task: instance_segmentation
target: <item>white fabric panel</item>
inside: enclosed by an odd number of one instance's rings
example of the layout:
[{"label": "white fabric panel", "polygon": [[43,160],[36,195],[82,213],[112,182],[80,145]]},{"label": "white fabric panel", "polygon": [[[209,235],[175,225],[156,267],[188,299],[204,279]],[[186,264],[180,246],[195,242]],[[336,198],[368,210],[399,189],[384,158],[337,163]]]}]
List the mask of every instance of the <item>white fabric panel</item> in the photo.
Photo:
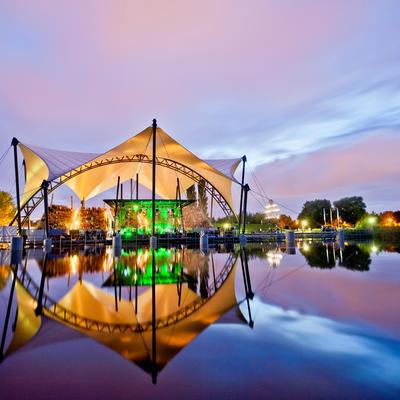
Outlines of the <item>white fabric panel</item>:
[{"label": "white fabric panel", "polygon": [[37,155],[44,161],[48,168],[49,172],[48,180],[52,180],[57,178],[86,163],[91,160],[96,158],[100,155],[97,153],[85,153],[66,151],[51,149],[43,148],[38,146],[25,144],[26,148],[27,147]]},{"label": "white fabric panel", "polygon": [[[146,155],[150,160],[152,156],[152,128],[148,127],[143,131],[103,154],[71,152],[43,148],[36,146],[19,144],[24,154],[27,170],[26,198],[30,197],[28,191],[35,187],[39,187],[44,179],[53,180],[90,161],[97,161],[123,156]],[[217,160],[202,160],[178,143],[161,129],[157,127],[157,157],[172,160],[190,168],[212,184],[224,197],[233,209],[231,190],[231,182],[237,182],[233,175],[241,159]],[[151,163],[137,163],[128,162],[112,164],[95,168],[77,176],[65,183],[82,199],[89,199],[115,186],[119,175],[123,182],[135,177],[138,171],[140,184],[151,189],[152,173]],[[158,167],[156,173],[156,190],[158,195],[163,198],[175,198],[176,188],[176,179],[179,175],[182,193],[193,184],[192,180],[177,172],[165,167]]]},{"label": "white fabric panel", "polygon": [[237,183],[241,183],[234,177],[234,174],[237,168],[241,161],[241,158],[237,159],[230,159],[204,160],[204,161],[215,169],[219,171]]},{"label": "white fabric panel", "polygon": [[43,180],[47,180],[49,175],[49,171],[47,166],[43,160],[31,150],[23,144],[19,143],[19,147],[23,153],[26,169],[26,181],[24,186],[24,190],[21,201],[21,205],[25,204],[29,199],[41,186]]}]

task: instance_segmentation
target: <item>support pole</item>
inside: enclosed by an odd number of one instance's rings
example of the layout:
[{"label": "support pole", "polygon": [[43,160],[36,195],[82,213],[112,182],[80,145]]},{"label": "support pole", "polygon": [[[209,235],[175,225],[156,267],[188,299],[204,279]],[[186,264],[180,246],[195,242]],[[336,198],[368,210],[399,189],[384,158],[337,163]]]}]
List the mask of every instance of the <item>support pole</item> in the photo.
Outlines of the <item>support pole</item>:
[{"label": "support pole", "polygon": [[45,230],[45,235],[47,240],[49,237],[49,229],[48,210],[48,185],[49,185],[47,181],[43,180],[42,185],[41,184],[43,192],[44,204]]},{"label": "support pole", "polygon": [[114,210],[114,227],[113,231],[115,236],[116,228],[117,217],[118,209],[119,191],[120,185],[120,176],[118,176],[117,183],[116,201],[116,204]]},{"label": "support pole", "polygon": [[130,200],[134,199],[133,198],[133,180],[131,177],[130,182]]},{"label": "support pole", "polygon": [[210,208],[210,217],[212,221],[213,215],[213,209],[214,193],[214,187],[212,187],[212,191]]},{"label": "support pole", "polygon": [[242,158],[242,162],[243,162],[242,166],[242,170],[241,189],[240,201],[239,214],[239,234],[240,232],[242,220],[242,214],[243,200],[244,188],[245,170],[245,164],[247,160],[246,156],[245,154]]},{"label": "support pole", "polygon": [[248,192],[250,189],[249,185],[247,184],[245,184],[243,188],[244,192],[243,211],[243,224],[242,233],[245,234],[247,215],[247,206]]},{"label": "support pole", "polygon": [[180,181],[178,177],[177,180],[177,194],[176,196],[179,201],[180,212],[181,218],[181,224],[183,233],[185,233],[184,223],[183,214],[183,210],[181,198]]},{"label": "support pole", "polygon": [[136,200],[140,199],[139,198],[139,175],[137,172],[136,177]]},{"label": "support pole", "polygon": [[11,144],[12,144],[14,152],[14,168],[15,172],[16,192],[17,212],[18,232],[21,236],[21,227],[22,229],[21,220],[21,216],[20,211],[21,213],[20,200],[20,191],[19,182],[18,161],[17,144],[18,146],[19,140],[14,137]]},{"label": "support pole", "polygon": [[155,205],[156,183],[156,141],[157,123],[156,119],[153,119],[152,132],[152,235],[154,238],[155,234],[155,209],[156,211]]}]

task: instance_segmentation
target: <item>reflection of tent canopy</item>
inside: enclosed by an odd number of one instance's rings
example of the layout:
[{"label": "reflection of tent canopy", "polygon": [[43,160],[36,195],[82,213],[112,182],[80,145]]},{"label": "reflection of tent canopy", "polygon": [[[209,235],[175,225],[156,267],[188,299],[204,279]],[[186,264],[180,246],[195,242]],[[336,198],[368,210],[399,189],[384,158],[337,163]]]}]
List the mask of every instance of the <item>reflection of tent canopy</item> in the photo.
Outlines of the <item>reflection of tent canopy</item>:
[{"label": "reflection of tent canopy", "polygon": [[[237,304],[234,285],[236,268],[233,267],[224,283],[210,299],[196,311],[178,322],[156,331],[157,347],[157,365],[159,370],[183,348],[187,345],[209,325],[216,321]],[[58,303],[81,315],[97,316],[110,322],[141,323],[151,320],[152,305],[151,290],[147,290],[138,297],[138,312],[136,316],[132,303],[122,299],[118,304],[118,312],[115,311],[115,296],[106,293],[102,290],[88,283],[78,284]],[[100,333],[93,331],[80,330],[98,341],[141,366],[146,370],[150,370],[151,360],[152,334],[151,330],[140,333]],[[183,286],[181,295],[182,301],[178,307],[176,285],[156,285],[156,308],[157,318],[167,317],[176,311],[197,300],[198,296],[187,287]]]},{"label": "reflection of tent canopy", "polygon": [[35,335],[41,326],[41,317],[35,315],[34,310],[37,304],[19,283],[20,282],[16,282],[16,289],[18,305],[18,314],[16,328],[11,342],[7,350],[7,355],[12,353],[21,347]]},{"label": "reflection of tent canopy", "polygon": [[[123,183],[139,172],[139,183],[151,189],[152,163],[144,162],[133,163],[128,159],[139,155],[143,156],[142,161],[151,159],[152,155],[152,128],[150,127],[103,154],[73,152],[47,149],[33,145],[18,143],[24,156],[26,171],[26,181],[22,203],[23,204],[39,189],[43,180],[52,181],[78,169],[89,162],[101,166],[88,170],[65,182],[81,199],[88,199],[115,186],[118,175]],[[161,129],[157,127],[157,157],[175,162],[188,167],[206,180],[218,190],[233,210],[233,205],[231,191],[231,184],[236,181],[233,175],[241,159],[213,160],[202,160],[177,142]],[[164,198],[175,198],[175,178],[179,177],[181,187],[184,191],[194,183],[191,178],[177,171],[166,167],[158,167],[157,172],[156,190],[158,195]],[[114,160],[114,163],[104,162]]]},{"label": "reflection of tent canopy", "polygon": [[[218,291],[199,308],[185,318],[164,328],[157,329],[156,333],[157,347],[157,367],[160,371],[179,351],[187,345],[208,326],[218,320],[230,310],[235,309],[237,303],[234,284],[236,267],[234,266]],[[142,293],[138,299],[138,313],[135,315],[133,304],[125,300],[121,300],[118,304],[118,313],[115,309],[115,300],[114,296],[87,282],[79,282],[60,300],[59,304],[78,314],[113,323],[137,323],[151,320],[152,314],[152,301],[151,290]],[[117,352],[126,358],[134,362],[149,372],[151,367],[152,330],[139,333],[103,332],[91,331],[75,327],[75,329],[89,336]],[[36,332],[40,325],[40,317],[35,316],[33,310],[36,304],[27,293],[18,289],[18,300],[20,312],[18,316],[16,333],[8,351],[8,355],[16,350],[29,340]],[[156,308],[157,318],[167,317],[176,311],[199,299],[198,295],[187,287],[182,285],[181,302],[178,306],[176,285],[156,286]],[[55,318],[52,314],[45,311],[46,317]],[[236,322],[241,322],[240,315],[236,314]]]}]

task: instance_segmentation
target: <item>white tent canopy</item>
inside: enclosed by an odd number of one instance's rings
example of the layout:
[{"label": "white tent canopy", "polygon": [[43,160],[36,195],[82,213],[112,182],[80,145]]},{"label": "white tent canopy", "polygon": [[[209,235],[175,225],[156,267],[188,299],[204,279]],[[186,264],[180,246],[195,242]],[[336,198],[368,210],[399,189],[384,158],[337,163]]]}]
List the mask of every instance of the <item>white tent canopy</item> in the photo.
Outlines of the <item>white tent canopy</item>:
[{"label": "white tent canopy", "polygon": [[[119,175],[122,183],[139,175],[139,183],[151,190],[152,174],[152,165],[148,162],[133,162],[128,159],[141,154],[147,161],[152,159],[152,126],[146,129],[103,154],[74,152],[48,149],[33,145],[18,143],[24,157],[26,172],[26,181],[22,198],[22,205],[39,189],[43,181],[53,181],[89,163],[97,166],[73,177],[65,183],[75,192],[80,199],[89,199],[115,186]],[[189,168],[209,182],[224,198],[230,207],[234,210],[231,191],[232,182],[238,183],[234,176],[235,171],[242,159],[202,160],[177,142],[160,128],[157,128],[156,139],[157,158],[170,160]],[[156,172],[156,193],[162,198],[175,198],[177,177],[179,178],[181,190],[184,191],[194,183],[192,179],[180,172],[158,164]],[[120,161],[113,163],[108,162],[116,159]]]}]

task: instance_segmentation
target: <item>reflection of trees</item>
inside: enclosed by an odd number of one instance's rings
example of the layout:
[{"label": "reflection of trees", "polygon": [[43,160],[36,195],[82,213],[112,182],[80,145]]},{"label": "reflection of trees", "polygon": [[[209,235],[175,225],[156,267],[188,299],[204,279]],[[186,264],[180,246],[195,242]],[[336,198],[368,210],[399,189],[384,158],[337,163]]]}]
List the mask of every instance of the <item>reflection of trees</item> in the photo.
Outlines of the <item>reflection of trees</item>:
[{"label": "reflection of trees", "polygon": [[[200,271],[200,291],[202,295],[207,289],[207,293],[204,297],[208,297],[208,278],[209,274],[208,269],[208,256],[198,251],[194,251],[191,249],[184,249],[184,266],[188,275],[193,279],[188,283],[188,287],[195,292],[197,292],[197,284],[199,273]],[[205,284],[205,279],[207,281]]]},{"label": "reflection of trees", "polygon": [[[309,266],[324,269],[331,269],[335,267],[335,261],[331,249],[319,244],[320,245],[312,245],[306,248],[308,250],[300,249],[301,252],[306,259]],[[327,253],[328,250],[328,255]]]},{"label": "reflection of trees", "polygon": [[[77,273],[81,274],[86,273],[94,273],[102,271],[105,257],[105,253],[85,252],[87,253],[77,252],[73,252],[71,253],[58,256],[54,255],[49,256],[46,274],[49,277],[54,277]],[[44,264],[44,259],[39,259],[38,264],[40,269],[43,270]]]},{"label": "reflection of trees", "polygon": [[364,271],[368,271],[371,260],[369,253],[358,246],[353,244],[352,244],[345,247],[343,251],[343,260],[341,266],[351,270]]},{"label": "reflection of trees", "polygon": [[[308,247],[307,250],[303,249],[300,250],[306,259],[308,264],[312,267],[315,267],[323,269],[333,269],[336,265],[336,259],[340,259],[340,250],[329,246],[327,247],[320,244],[315,244]],[[368,271],[371,260],[368,251],[355,244],[351,244],[346,246],[342,251],[342,261],[340,266],[350,270],[359,271]]]},{"label": "reflection of trees", "polygon": [[272,252],[285,252],[285,248],[282,244],[281,246],[276,244],[264,245],[258,245],[251,244],[246,246],[248,256],[250,260],[255,259],[266,259],[266,261],[269,257],[269,253]]}]

